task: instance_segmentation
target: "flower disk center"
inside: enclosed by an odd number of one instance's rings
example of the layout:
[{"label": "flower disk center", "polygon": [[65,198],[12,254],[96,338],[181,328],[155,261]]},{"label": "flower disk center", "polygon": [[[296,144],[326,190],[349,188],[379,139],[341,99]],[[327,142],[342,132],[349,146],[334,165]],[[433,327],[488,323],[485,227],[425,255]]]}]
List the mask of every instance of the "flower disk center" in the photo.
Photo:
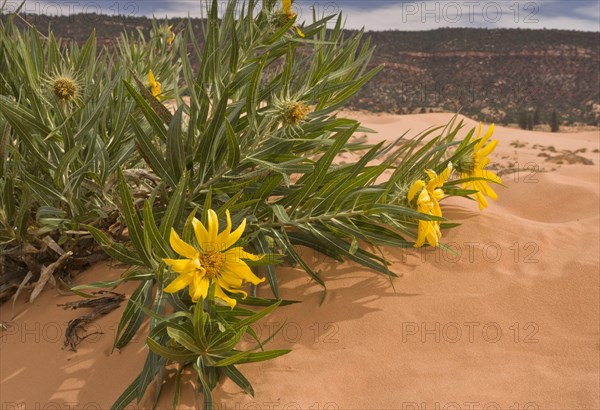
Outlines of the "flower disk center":
[{"label": "flower disk center", "polygon": [[77,84],[73,81],[67,78],[62,77],[55,80],[53,84],[53,90],[55,94],[59,99],[64,100],[71,100],[75,98],[77,91]]},{"label": "flower disk center", "polygon": [[224,265],[225,259],[224,255],[220,252],[216,251],[210,251],[200,255],[199,260],[202,266],[206,271],[206,276],[210,278],[217,276],[221,271]]},{"label": "flower disk center", "polygon": [[306,119],[306,118],[310,112],[310,108],[302,102],[292,102],[288,104],[286,113],[285,114],[285,121],[289,124],[297,125]]}]

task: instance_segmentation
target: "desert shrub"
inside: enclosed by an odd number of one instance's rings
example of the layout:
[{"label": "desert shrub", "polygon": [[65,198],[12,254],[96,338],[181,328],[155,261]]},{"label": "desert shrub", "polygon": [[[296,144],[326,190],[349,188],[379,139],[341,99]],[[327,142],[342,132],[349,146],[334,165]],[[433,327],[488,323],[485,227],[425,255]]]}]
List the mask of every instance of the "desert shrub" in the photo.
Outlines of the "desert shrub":
[{"label": "desert shrub", "polygon": [[[29,271],[38,276],[42,265],[56,256],[56,252],[47,247],[49,239],[67,252],[74,252],[77,257],[92,240],[88,233],[81,231],[81,223],[104,227],[119,219],[118,204],[113,201],[111,192],[120,168],[131,179],[138,179],[143,174],[135,170],[142,162],[136,150],[132,123],[140,119],[123,82],[135,75],[142,76],[151,69],[167,84],[175,83],[178,73],[173,48],[156,51],[162,38],[156,35],[150,43],[141,38],[134,40],[122,38],[116,55],[98,49],[93,33],[81,48],[74,43],[64,44],[52,35],[45,37],[32,28],[21,31],[16,29],[13,16],[5,24],[1,22],[0,59],[2,63],[0,106],[0,126],[2,130],[2,147],[0,159],[0,183],[2,211],[0,215],[0,242],[2,246],[3,268],[9,267],[23,276]],[[23,259],[25,253],[36,257]],[[161,31],[161,27],[155,24],[155,31]]]},{"label": "desert shrub", "polygon": [[[71,287],[82,296],[88,289],[112,288],[125,281],[138,281],[138,287],[130,297],[118,327],[114,348],[125,348],[149,316],[148,357],[139,375],[113,405],[117,410],[142,397],[153,379],[161,386],[165,363],[178,364],[177,386],[185,369],[193,367],[206,409],[211,407],[211,392],[225,375],[250,394],[254,389],[236,366],[244,363],[275,358],[288,352],[263,350],[268,340],[258,340],[250,325],[279,306],[292,303],[281,299],[276,266],[284,262],[300,268],[326,291],[327,285],[320,272],[314,271],[297,249],[301,245],[340,262],[350,260],[392,280],[396,276],[380,247],[442,246],[442,230],[457,226],[443,217],[440,201],[449,195],[474,198],[482,210],[496,194],[488,184],[502,181],[485,167],[497,141],[489,141],[494,128],[470,130],[462,141],[456,138],[464,125],[455,118],[447,125],[429,129],[410,140],[401,135],[394,141],[369,144],[354,134],[372,132],[339,112],[356,92],[380,71],[368,65],[373,51],[362,32],[345,33],[341,16],[312,16],[312,22],[299,25],[288,1],[246,2],[231,0],[220,17],[216,0],[208,6],[200,37],[189,24],[176,29],[155,22],[151,38],[122,36],[116,54],[102,53],[94,59],[94,37],[82,48],[61,48],[53,38],[43,39],[33,30],[15,34],[21,43],[12,51],[5,40],[1,52],[10,55],[10,64],[1,78],[11,91],[1,96],[0,124],[8,135],[3,162],[3,197],[5,246],[23,246],[50,232],[60,245],[69,239],[78,244],[89,234],[112,258],[131,267],[118,279]],[[76,78],[82,96],[61,100],[36,91],[27,93],[17,86],[22,75],[35,91],[49,66],[63,67]],[[254,298],[255,287],[264,281],[271,288],[273,299]],[[242,350],[238,342],[245,334],[257,341],[251,348]],[[350,152],[360,154],[355,162],[341,163],[339,155]],[[61,84],[58,95],[69,95],[69,85]],[[15,31],[10,24],[1,30]],[[195,71],[192,60],[201,62]],[[32,154],[37,161],[24,161]]]},{"label": "desert shrub", "polygon": [[559,123],[559,119],[558,114],[556,110],[553,110],[550,117],[549,123],[551,130],[551,132],[558,132],[560,127]]}]

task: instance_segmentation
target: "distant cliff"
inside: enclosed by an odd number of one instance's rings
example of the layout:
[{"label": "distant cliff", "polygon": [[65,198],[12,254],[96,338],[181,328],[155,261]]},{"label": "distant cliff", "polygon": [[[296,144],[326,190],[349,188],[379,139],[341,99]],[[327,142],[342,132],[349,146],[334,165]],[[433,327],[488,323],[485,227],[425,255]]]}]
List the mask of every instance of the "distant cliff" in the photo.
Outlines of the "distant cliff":
[{"label": "distant cliff", "polygon": [[[417,32],[387,31],[369,33],[372,43],[376,48],[372,65],[384,65],[384,70],[361,91],[352,102],[351,108],[382,112],[405,113],[437,111],[458,111],[476,119],[506,123],[516,123],[525,112],[535,112],[540,122],[547,122],[552,111],[556,110],[562,123],[600,124],[600,33],[557,30],[489,29],[451,28]],[[51,27],[57,37],[83,42],[94,27],[100,44],[110,46],[121,31],[149,33],[150,20],[146,18],[96,15],[89,15],[54,17],[28,15],[27,19],[43,33]],[[199,27],[199,20],[195,20],[192,25]]]}]

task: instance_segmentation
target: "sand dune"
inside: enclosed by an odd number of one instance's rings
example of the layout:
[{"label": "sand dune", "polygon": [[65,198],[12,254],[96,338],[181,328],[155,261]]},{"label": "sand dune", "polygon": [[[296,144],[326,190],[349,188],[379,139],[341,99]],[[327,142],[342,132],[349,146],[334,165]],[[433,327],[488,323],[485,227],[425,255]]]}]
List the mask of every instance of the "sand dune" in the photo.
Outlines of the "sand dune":
[{"label": "sand dune", "polygon": [[[444,233],[443,241],[455,251],[387,249],[394,271],[404,276],[393,283],[349,263],[340,266],[325,258],[304,252],[327,279],[328,293],[321,306],[322,289],[297,270],[282,267],[280,274],[283,298],[303,300],[301,304],[281,308],[255,330],[264,336],[287,319],[283,332],[275,337],[271,346],[294,349],[292,353],[274,361],[245,366],[245,373],[256,389],[255,399],[242,393],[229,381],[214,393],[217,409],[430,409],[600,409],[599,276],[599,132],[554,134],[496,127],[495,137],[501,141],[492,158],[502,172],[506,188],[498,188],[500,199],[480,213],[475,203],[454,198],[443,203],[444,215],[464,226]],[[79,312],[65,311],[55,305],[78,298],[59,296],[48,290],[31,305],[19,303],[12,327],[1,335],[0,399],[3,408],[83,408],[107,408],[141,369],[145,355],[142,337],[120,352],[109,353],[122,308],[98,320],[96,326],[105,333],[84,341],[76,353],[62,349],[61,331]],[[410,128],[409,136],[452,118],[447,113],[402,116],[349,113],[380,133],[370,140],[394,139]],[[121,270],[100,265],[79,276],[81,283],[118,276]],[[182,388],[182,408],[194,407],[194,396],[188,384]],[[167,384],[159,407],[169,407],[172,385]],[[0,320],[9,320],[10,304],[0,307]],[[129,284],[116,289],[129,295],[135,287]],[[565,159],[546,160],[566,153],[576,164]],[[151,398],[145,397],[141,407],[145,407]],[[469,127],[477,124],[465,118]],[[271,296],[265,287],[262,296]]]}]

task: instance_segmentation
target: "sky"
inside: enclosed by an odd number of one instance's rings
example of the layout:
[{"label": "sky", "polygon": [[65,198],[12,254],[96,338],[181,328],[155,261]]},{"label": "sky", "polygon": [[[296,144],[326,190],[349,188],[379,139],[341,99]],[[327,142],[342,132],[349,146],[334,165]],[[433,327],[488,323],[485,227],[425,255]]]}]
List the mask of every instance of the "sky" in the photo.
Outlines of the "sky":
[{"label": "sky", "polygon": [[[320,13],[330,14],[341,11],[346,19],[346,28],[356,29],[364,27],[368,30],[427,30],[445,27],[527,28],[532,29],[552,28],[557,29],[592,31],[600,32],[600,0],[423,0],[419,1],[397,0],[297,0],[293,6],[299,22],[311,20],[313,6]],[[207,3],[199,0],[55,0],[27,0],[24,9],[28,13],[68,15],[72,13],[91,12],[113,15],[171,17],[200,16],[201,3]],[[21,0],[7,0],[5,11],[16,8]],[[219,0],[220,4],[225,5],[226,0]]]}]

